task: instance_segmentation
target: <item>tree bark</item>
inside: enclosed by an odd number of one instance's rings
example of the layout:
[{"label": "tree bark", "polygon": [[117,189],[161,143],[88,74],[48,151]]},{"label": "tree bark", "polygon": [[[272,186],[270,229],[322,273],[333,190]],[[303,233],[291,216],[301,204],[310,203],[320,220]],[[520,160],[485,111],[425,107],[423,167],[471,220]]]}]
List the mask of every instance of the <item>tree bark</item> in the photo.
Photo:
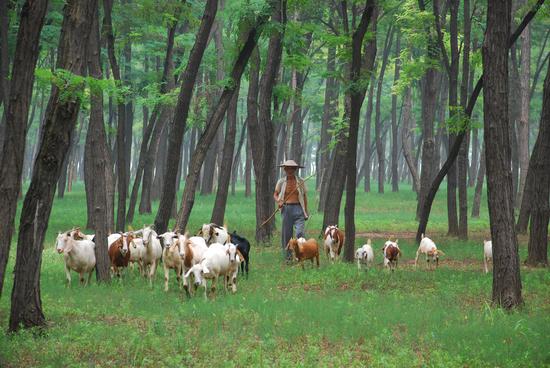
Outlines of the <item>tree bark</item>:
[{"label": "tree bark", "polygon": [[166,231],[175,199],[176,193],[176,181],[178,168],[180,165],[182,144],[187,122],[188,113],[194,86],[199,67],[205,50],[208,43],[209,36],[217,11],[217,0],[207,0],[199,29],[196,36],[195,43],[190,53],[188,62],[184,73],[182,77],[182,83],[174,116],[170,125],[170,133],[168,147],[168,152],[163,187],[158,211],[155,220],[155,227],[158,233],[162,233]]},{"label": "tree bark", "polygon": [[14,229],[17,201],[20,191],[20,186],[24,156],[29,108],[32,96],[32,89],[34,82],[34,71],[39,53],[39,38],[47,8],[48,0],[39,1],[27,0],[22,6],[14,58],[14,64],[11,76],[11,92],[8,104],[4,104],[6,120],[5,140],[13,143],[2,147],[2,152],[0,170],[0,215],[0,260],[0,297],[2,293],[5,273],[10,251],[11,240]]},{"label": "tree bark", "polygon": [[[231,101],[239,89],[242,74],[255,47],[259,36],[261,32],[259,30],[267,20],[268,17],[264,15],[259,18],[256,25],[250,29],[246,35],[246,39],[233,66],[230,76],[232,83],[224,87],[223,91],[215,108],[207,123],[205,130],[198,141],[197,146],[191,158],[189,172],[187,176],[181,206],[178,214],[176,226],[177,229],[186,229],[194,202],[196,186],[199,178],[199,174],[208,150],[214,139]],[[229,181],[229,172],[225,185],[226,192]],[[232,146],[229,157],[232,157]],[[236,110],[236,100],[234,103]],[[234,142],[234,131],[233,134],[232,132]]]},{"label": "tree bark", "polygon": [[484,134],[487,175],[488,199],[491,234],[493,245],[493,302],[507,310],[522,305],[521,287],[517,238],[514,223],[514,213],[511,170],[510,165],[511,160],[508,111],[508,40],[510,32],[511,1],[509,0],[503,5],[500,0],[488,0],[487,23],[484,43],[482,47],[484,96]]},{"label": "tree bark", "polygon": [[[114,225],[113,220],[114,188],[112,166],[104,127],[103,106],[103,91],[99,88],[91,88],[89,129],[87,134],[84,163],[85,174],[88,179],[86,183],[86,193],[90,198],[88,204],[88,212],[90,216],[87,228],[93,228],[95,232],[96,280],[106,282],[110,280],[110,262],[107,250],[107,237],[113,230]],[[96,6],[93,16],[88,53],[88,68],[90,76],[99,80],[102,79],[99,19],[99,12]]]},{"label": "tree bark", "polygon": [[[12,293],[9,331],[16,331],[21,328],[42,327],[46,324],[42,309],[40,293],[40,270],[44,239],[52,206],[56,183],[59,176],[64,157],[68,151],[80,106],[78,94],[61,98],[61,92],[55,84],[52,88],[45,119],[44,132],[42,141],[34,168],[31,183],[24,200],[20,221],[17,252]],[[86,67],[88,41],[93,15],[97,8],[97,0],[79,1],[74,0],[66,2],[60,37],[56,69],[62,69],[77,75],[83,75]],[[80,84],[73,87],[77,93],[84,87]]]},{"label": "tree bark", "polygon": [[533,183],[531,216],[530,227],[530,234],[528,246],[528,256],[525,264],[533,266],[548,266],[547,250],[548,244],[548,228],[550,213],[550,206],[549,202],[550,194],[550,63],[549,63],[547,75],[544,82],[544,86],[541,116],[538,135],[530,161],[527,176],[527,183]]}]

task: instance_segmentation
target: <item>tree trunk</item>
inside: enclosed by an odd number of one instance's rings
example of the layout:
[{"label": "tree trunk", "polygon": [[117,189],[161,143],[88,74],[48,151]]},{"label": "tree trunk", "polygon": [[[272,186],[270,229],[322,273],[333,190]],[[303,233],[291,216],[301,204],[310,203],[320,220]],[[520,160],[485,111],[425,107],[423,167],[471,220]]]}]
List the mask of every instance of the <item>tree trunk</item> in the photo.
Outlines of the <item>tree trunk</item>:
[{"label": "tree trunk", "polygon": [[247,198],[251,196],[251,187],[252,177],[251,179],[252,159],[251,147],[250,143],[249,134],[247,134],[246,143],[246,153],[245,172],[244,176],[245,186],[245,197],[248,197]]},{"label": "tree trunk", "polygon": [[[282,42],[286,20],[286,0],[273,0],[272,22],[280,27],[270,35],[265,68],[257,88],[256,87],[257,81],[250,81],[252,96],[249,96],[248,107],[249,131],[256,186],[256,241],[265,242],[269,241],[275,228],[274,220],[260,227],[263,222],[268,219],[274,209],[273,192],[275,184],[275,172],[274,129],[271,111],[273,91],[275,85],[282,56]],[[251,79],[255,77],[256,69],[259,65],[259,56],[253,58],[251,65]],[[255,99],[255,89],[259,92],[257,103],[258,109],[251,106]]]},{"label": "tree trunk", "polygon": [[548,264],[547,252],[548,242],[548,228],[550,213],[550,206],[549,202],[550,194],[550,63],[544,83],[544,87],[541,116],[538,135],[531,158],[527,175],[527,182],[533,182],[531,218],[530,227],[530,234],[528,246],[528,257],[525,263],[532,266],[542,266],[546,267]]},{"label": "tree trunk", "polygon": [[[392,142],[391,165],[391,174],[392,192],[399,192],[398,158],[398,145],[398,129],[397,106],[398,98],[397,94],[392,94],[392,111],[391,116],[392,120],[391,124],[392,130]],[[401,62],[399,57],[400,53],[400,33],[398,32],[396,40],[395,54],[395,60],[394,85],[396,84],[400,77],[400,66]]]},{"label": "tree trunk", "polygon": [[[123,101],[119,101],[117,105],[117,124],[116,147],[116,151],[118,198],[117,210],[116,231],[124,231],[126,226],[126,204],[128,175],[127,168],[127,161],[130,157],[126,157],[125,143],[126,139],[126,106]],[[112,22],[112,14],[113,0],[103,0],[104,13],[103,26],[107,41],[107,47],[110,64],[114,79],[120,85],[122,82],[119,65],[117,61],[115,53],[114,36]]]},{"label": "tree trunk", "polygon": [[[113,211],[114,191],[112,167],[104,126],[103,109],[103,91],[98,87],[97,89],[91,89],[89,126],[86,141],[84,170],[87,178],[86,193],[90,198],[88,204],[88,212],[90,216],[87,228],[93,228],[95,232],[96,275],[97,281],[110,281],[110,262],[107,250],[107,237],[113,230]],[[96,7],[93,15],[88,54],[88,68],[90,77],[102,80],[99,20],[99,12]]]},{"label": "tree trunk", "polygon": [[[196,186],[199,178],[199,174],[208,150],[214,139],[231,101],[239,89],[242,74],[255,47],[260,34],[259,30],[268,19],[265,15],[259,18],[256,25],[250,29],[246,35],[246,39],[233,66],[230,76],[233,83],[225,87],[212,114],[207,122],[205,130],[201,136],[191,159],[189,173],[186,178],[186,182],[183,195],[180,209],[178,213],[176,227],[178,229],[186,229],[193,206],[194,202]],[[225,191],[225,197],[227,197],[227,191],[229,180],[229,171],[226,176]],[[232,157],[232,151],[234,144],[230,144],[231,150],[227,157]],[[233,128],[232,138],[234,142],[235,133]],[[235,97],[234,106],[236,111],[236,99]]]},{"label": "tree trunk", "polygon": [[178,168],[180,164],[182,144],[186,126],[188,113],[194,86],[199,67],[205,50],[208,43],[209,36],[217,11],[217,0],[207,0],[199,29],[196,36],[195,43],[190,53],[188,62],[182,78],[182,83],[174,116],[171,122],[165,173],[163,187],[158,211],[155,220],[155,227],[158,233],[162,233],[166,231],[172,208],[176,195],[176,181]]},{"label": "tree trunk", "polygon": [[329,130],[331,126],[331,121],[335,116],[335,114],[338,110],[338,88],[337,79],[333,76],[335,69],[336,47],[328,47],[327,64],[327,74],[323,110],[319,151],[320,158],[318,175],[320,175],[320,197],[318,207],[318,211],[323,211],[327,193],[328,179],[330,176],[330,149],[329,145],[331,138]]},{"label": "tree trunk", "polygon": [[[458,234],[460,240],[468,240],[468,195],[467,191],[468,185],[468,172],[469,166],[468,162],[469,140],[469,133],[461,146],[457,161],[458,171],[458,187],[459,209],[459,221]],[[471,28],[469,4],[469,0],[464,0],[463,16],[464,20],[464,37],[462,72],[462,77],[460,93],[460,104],[463,111],[466,110],[470,76],[469,60],[470,56],[470,34]],[[451,18],[451,24],[458,23],[458,1],[452,3]],[[452,33],[457,37],[456,33]]]},{"label": "tree trunk", "polygon": [[[365,146],[364,161],[364,169],[365,173],[364,184],[364,192],[371,192],[371,173],[372,151],[370,148],[371,147],[372,117],[374,94],[374,85],[375,83],[374,74],[370,81],[367,104],[365,115],[365,133],[364,142]],[[376,71],[376,66],[372,68]]]},{"label": "tree trunk", "polygon": [[[345,230],[345,238],[344,259],[348,262],[353,262],[355,250],[355,211],[356,181],[357,170],[356,169],[358,133],[361,107],[366,93],[366,87],[362,88],[352,88],[346,97],[350,102],[348,148],[346,152],[346,177]],[[376,29],[378,13],[375,0],[367,0],[360,22],[352,36],[352,57],[351,62],[349,80],[352,85],[357,85],[363,73],[367,75],[370,80],[370,75],[373,71],[374,62],[377,50],[376,47]],[[364,63],[362,66],[362,46],[365,35],[370,25],[373,35],[365,47]],[[388,52],[391,47],[392,31],[388,36],[390,42],[386,41]],[[383,72],[382,70],[379,80],[383,78]],[[347,23],[347,18],[343,20]],[[382,187],[384,183],[382,180]]]},{"label": "tree trunk", "polygon": [[375,111],[375,135],[376,147],[378,162],[378,193],[384,193],[385,173],[385,152],[382,140],[382,126],[380,106],[381,104],[383,81],[391,47],[393,40],[393,34],[394,32],[393,27],[390,27],[386,36],[383,52],[381,68],[377,84],[376,102]]},{"label": "tree trunk", "polygon": [[212,213],[211,220],[212,223],[223,224],[231,175],[233,168],[233,156],[235,145],[237,114],[237,108],[239,91],[235,90],[227,111],[227,124],[224,143],[217,190],[216,197]]},{"label": "tree trunk", "polygon": [[[45,326],[45,319],[42,309],[40,291],[40,270],[44,239],[52,206],[56,183],[59,177],[64,157],[68,152],[81,101],[76,97],[60,96],[61,92],[54,84],[52,88],[45,119],[43,138],[34,169],[30,186],[25,197],[21,213],[16,261],[12,294],[9,330],[16,331],[21,328],[40,327]],[[94,12],[97,11],[97,1],[75,1],[67,1],[64,7],[64,17],[59,39],[58,54],[56,69],[64,69],[76,75],[84,75],[86,65],[88,41]],[[79,93],[83,86],[74,86]]]},{"label": "tree trunk", "polygon": [[48,0],[32,1],[28,0],[23,5],[21,12],[14,58],[15,62],[11,73],[11,93],[8,104],[4,104],[6,120],[5,140],[13,143],[2,147],[2,152],[0,170],[0,215],[0,260],[0,297],[2,294],[5,273],[9,255],[12,235],[14,230],[18,196],[20,192],[20,186],[24,156],[29,108],[32,96],[32,89],[34,82],[34,71],[39,53],[39,38],[47,8]]},{"label": "tree trunk", "polygon": [[411,143],[414,139],[414,127],[417,124],[411,124],[413,118],[412,109],[412,92],[410,86],[405,92],[403,106],[403,118],[402,139],[403,155],[412,178],[412,184],[413,190],[417,192],[418,196],[420,185],[420,179],[417,171],[417,167],[414,161],[411,145]]},{"label": "tree trunk", "polygon": [[484,136],[486,156],[489,215],[490,219],[491,235],[493,243],[493,302],[507,309],[513,308],[522,304],[521,287],[517,238],[514,223],[514,196],[512,192],[512,180],[510,166],[511,161],[508,110],[508,40],[510,32],[510,0],[503,5],[500,0],[488,0],[487,23],[484,43],[482,47],[484,95]]},{"label": "tree trunk", "polygon": [[473,203],[472,212],[472,218],[479,218],[480,214],[480,210],[481,198],[483,189],[483,185],[485,178],[485,150],[483,147],[481,154],[479,169],[477,174],[477,178]]}]

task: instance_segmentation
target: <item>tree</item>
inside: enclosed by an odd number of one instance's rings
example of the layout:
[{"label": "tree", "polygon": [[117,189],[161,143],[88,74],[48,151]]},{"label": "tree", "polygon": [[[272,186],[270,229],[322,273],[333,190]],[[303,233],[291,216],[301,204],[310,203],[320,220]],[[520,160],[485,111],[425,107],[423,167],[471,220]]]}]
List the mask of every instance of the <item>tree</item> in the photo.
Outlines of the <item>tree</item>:
[{"label": "tree", "polygon": [[529,164],[526,181],[533,183],[531,196],[533,205],[531,209],[530,232],[528,247],[528,256],[526,263],[533,266],[548,266],[547,252],[548,238],[548,228],[550,213],[550,206],[549,202],[550,194],[550,62],[544,83],[543,102],[538,135]]},{"label": "tree", "polygon": [[238,95],[240,91],[236,90],[229,105],[227,112],[227,118],[225,138],[220,168],[216,197],[212,213],[211,220],[212,223],[223,224],[225,212],[232,169],[234,169],[233,163],[234,165],[233,155],[235,147],[237,116]]},{"label": "tree", "polygon": [[47,0],[37,1],[27,0],[23,5],[20,15],[20,21],[14,58],[19,61],[14,64],[11,79],[11,94],[8,103],[4,103],[6,119],[6,132],[5,139],[13,144],[3,146],[0,170],[0,202],[4,205],[0,207],[0,215],[3,220],[0,224],[0,295],[1,297],[14,226],[23,165],[28,114],[32,95],[32,89],[34,82],[34,71],[39,53],[39,38],[48,4]]},{"label": "tree", "polygon": [[[392,139],[391,166],[391,172],[392,192],[398,192],[399,190],[398,159],[399,146],[398,143],[398,130],[397,107],[397,101],[398,97],[397,94],[392,94],[392,108],[391,117]],[[394,84],[399,80],[400,72],[400,65],[401,63],[399,57],[401,47],[400,46],[400,40],[401,36],[399,31],[396,38],[395,55],[395,63],[394,80]]]},{"label": "tree", "polygon": [[385,173],[385,148],[383,143],[381,113],[380,109],[382,94],[383,81],[393,40],[394,29],[391,24],[385,38],[382,58],[382,62],[380,72],[377,82],[376,102],[375,109],[375,138],[378,163],[378,193],[384,193]]},{"label": "tree", "polygon": [[485,38],[482,49],[483,66],[484,102],[484,133],[489,212],[491,232],[491,237],[493,244],[493,302],[507,309],[514,308],[522,304],[520,271],[517,238],[514,225],[514,198],[510,163],[511,159],[508,108],[508,42],[510,31],[509,27],[511,14],[511,0],[506,1],[503,7],[502,1],[494,0],[488,0],[487,23]]},{"label": "tree", "polygon": [[[345,216],[345,232],[346,238],[344,252],[344,259],[349,262],[353,261],[355,249],[355,207],[356,181],[357,173],[356,168],[358,132],[359,127],[360,111],[366,92],[366,87],[360,87],[360,81],[363,74],[366,81],[370,80],[376,54],[376,29],[378,14],[377,8],[375,0],[367,0],[363,10],[360,22],[352,35],[351,50],[352,54],[349,78],[351,87],[346,95],[346,107],[349,106],[349,126],[348,147],[346,153],[346,193]],[[372,27],[374,36],[369,41],[365,47],[365,52],[362,56],[362,44],[369,25]],[[348,19],[344,18],[345,25],[347,25]]]},{"label": "tree", "polygon": [[[282,56],[282,42],[286,21],[286,0],[272,0],[271,5],[273,11],[271,20],[276,26],[269,39],[265,69],[258,83],[256,71],[259,66],[259,57],[252,56],[251,73],[248,101],[248,124],[256,187],[256,240],[264,242],[270,240],[274,227],[273,220],[262,226],[263,221],[268,219],[274,209],[274,202],[272,196],[275,184],[275,146],[274,142],[275,138],[271,111],[273,91],[276,81]],[[257,107],[251,105],[257,103]]]},{"label": "tree", "polygon": [[12,293],[9,331],[17,331],[22,327],[27,328],[45,325],[45,318],[42,309],[40,293],[40,270],[44,239],[52,206],[56,183],[59,177],[64,158],[68,151],[80,105],[83,82],[79,77],[85,73],[87,56],[88,40],[91,28],[91,22],[97,9],[97,1],[93,0],[83,1],[69,0],[64,7],[64,17],[59,41],[57,62],[58,78],[62,78],[64,90],[53,84],[46,114],[42,140],[33,171],[32,179],[23,204],[20,221],[17,252]]},{"label": "tree", "polygon": [[[88,214],[92,217],[87,220],[92,226],[95,232],[96,273],[97,281],[110,281],[110,261],[108,255],[107,236],[113,232],[114,223],[113,219],[114,187],[111,158],[109,153],[104,125],[103,110],[103,92],[101,88],[92,84],[90,88],[90,116],[84,158],[87,197],[89,197],[88,206]],[[93,15],[92,28],[89,39],[88,60],[88,67],[89,75],[97,80],[102,79],[100,39],[99,30],[99,12],[97,8]]]},{"label": "tree", "polygon": [[199,29],[192,49],[189,56],[188,62],[182,77],[182,81],[174,116],[170,125],[170,132],[167,157],[164,180],[159,208],[155,220],[155,227],[158,233],[166,232],[176,193],[176,182],[178,170],[181,164],[181,153],[184,134],[186,129],[188,113],[196,78],[201,61],[208,42],[209,36],[217,11],[217,0],[207,0]]}]

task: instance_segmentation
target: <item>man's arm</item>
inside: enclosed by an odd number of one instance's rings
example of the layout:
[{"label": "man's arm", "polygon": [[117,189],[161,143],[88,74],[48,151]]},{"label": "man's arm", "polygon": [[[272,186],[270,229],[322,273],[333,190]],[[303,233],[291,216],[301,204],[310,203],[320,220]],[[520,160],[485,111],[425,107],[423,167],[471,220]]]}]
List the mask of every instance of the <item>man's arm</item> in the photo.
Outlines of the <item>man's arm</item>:
[{"label": "man's arm", "polygon": [[279,200],[280,188],[280,187],[279,183],[277,183],[273,196],[273,197],[279,208],[281,208],[283,204],[283,199]]}]

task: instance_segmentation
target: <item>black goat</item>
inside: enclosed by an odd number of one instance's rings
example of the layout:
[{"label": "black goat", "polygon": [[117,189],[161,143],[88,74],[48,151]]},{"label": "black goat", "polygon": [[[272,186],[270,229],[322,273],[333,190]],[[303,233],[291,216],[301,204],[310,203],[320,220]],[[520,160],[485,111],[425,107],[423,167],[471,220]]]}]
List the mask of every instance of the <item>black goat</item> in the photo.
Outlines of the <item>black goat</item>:
[{"label": "black goat", "polygon": [[235,244],[238,250],[244,258],[244,262],[241,262],[241,273],[246,273],[246,278],[248,278],[249,268],[249,259],[250,245],[249,241],[245,238],[240,236],[235,231],[230,235],[231,239],[231,243]]}]

